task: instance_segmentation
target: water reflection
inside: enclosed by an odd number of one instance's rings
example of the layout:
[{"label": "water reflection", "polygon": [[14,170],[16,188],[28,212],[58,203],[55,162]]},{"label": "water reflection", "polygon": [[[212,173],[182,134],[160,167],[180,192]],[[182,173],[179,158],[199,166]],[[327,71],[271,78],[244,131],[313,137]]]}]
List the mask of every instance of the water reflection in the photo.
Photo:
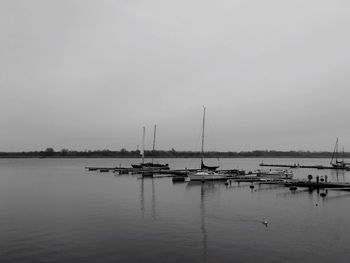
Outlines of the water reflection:
[{"label": "water reflection", "polygon": [[157,217],[156,212],[156,197],[155,193],[154,180],[156,179],[152,178],[151,180],[152,184],[152,200],[151,204],[152,210],[152,217],[155,221]]},{"label": "water reflection", "polygon": [[332,181],[341,182],[347,181],[345,179],[345,170],[342,170],[334,169],[330,171],[330,176],[331,174]]},{"label": "water reflection", "polygon": [[151,216],[153,220],[157,220],[156,201],[155,182],[155,178],[148,178],[140,177],[140,206],[141,214],[144,219],[146,210],[145,199],[145,181],[150,181],[151,183]]},{"label": "water reflection", "polygon": [[141,178],[140,183],[140,208],[142,217],[144,218],[145,212],[144,190],[144,180],[145,179]]},{"label": "water reflection", "polygon": [[339,199],[347,198],[350,197],[350,193],[343,194],[342,192],[342,194],[338,193],[337,195],[329,197],[330,196],[326,196],[328,197],[323,199],[328,201],[326,202]]},{"label": "water reflection", "polygon": [[207,219],[206,210],[206,205],[209,195],[217,190],[217,187],[220,182],[207,182],[203,183],[201,182],[189,181],[186,188],[188,190],[192,188],[196,188],[200,187],[200,230],[202,237],[202,254],[205,260],[207,256],[208,246],[208,232],[206,228],[206,217]]},{"label": "water reflection", "polygon": [[208,236],[205,223],[206,212],[205,207],[205,189],[204,185],[206,185],[202,183],[201,186],[200,210],[201,224],[202,241],[203,249],[203,255],[206,256],[207,254],[207,248]]},{"label": "water reflection", "polygon": [[258,186],[256,190],[254,191],[257,192],[262,192],[266,191],[279,189],[286,188],[284,185],[269,185],[257,184]]},{"label": "water reflection", "polygon": [[307,193],[309,194],[308,197],[310,199],[312,199],[313,190],[308,188],[303,188],[299,190],[292,190],[294,191],[287,189],[289,188],[284,188],[288,191],[287,192],[279,193],[276,194],[276,196],[287,197],[295,196],[299,194],[303,194]]}]

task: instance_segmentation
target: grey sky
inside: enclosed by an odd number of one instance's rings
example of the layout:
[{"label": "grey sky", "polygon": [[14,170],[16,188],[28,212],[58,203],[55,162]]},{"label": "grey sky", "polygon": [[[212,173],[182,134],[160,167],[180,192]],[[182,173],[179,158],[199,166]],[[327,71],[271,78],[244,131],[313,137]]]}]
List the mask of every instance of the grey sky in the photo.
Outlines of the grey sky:
[{"label": "grey sky", "polygon": [[158,124],[157,149],[196,150],[201,125],[202,105],[207,105],[207,149],[235,151],[261,149],[294,150],[332,150],[336,137],[340,137],[340,144],[350,151],[349,97],[350,93],[350,2],[338,0],[285,1],[281,0],[215,1],[204,0],[92,1],[85,0],[29,1],[1,0],[0,5],[0,122],[0,151],[41,150],[47,147],[77,149],[135,149],[137,144],[141,144],[142,126],[147,126],[147,147],[151,148],[153,124]]}]

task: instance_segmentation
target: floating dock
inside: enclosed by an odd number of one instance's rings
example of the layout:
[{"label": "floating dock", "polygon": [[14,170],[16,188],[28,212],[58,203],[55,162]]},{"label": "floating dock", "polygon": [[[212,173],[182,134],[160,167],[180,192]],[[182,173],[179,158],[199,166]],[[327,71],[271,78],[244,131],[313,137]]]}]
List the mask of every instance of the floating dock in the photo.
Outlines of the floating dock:
[{"label": "floating dock", "polygon": [[260,163],[259,166],[274,167],[291,168],[303,168],[320,169],[326,169],[339,170],[343,170],[350,171],[350,167],[335,167],[331,166],[315,165],[306,165],[292,164],[293,165],[286,164],[270,164]]},{"label": "floating dock", "polygon": [[86,170],[91,171],[97,171],[102,173],[105,172],[111,172],[119,174],[139,174],[152,173],[157,174],[162,173],[166,174],[170,171],[165,169],[159,168],[135,168],[129,167],[131,168],[121,167],[85,167]]},{"label": "floating dock", "polygon": [[287,186],[304,187],[314,189],[332,189],[336,190],[342,189],[342,190],[346,189],[350,190],[350,183],[345,183],[321,182],[317,182],[301,181],[297,181],[295,182],[290,182],[285,185]]},{"label": "floating dock", "polygon": [[[171,170],[159,168],[148,168],[116,167],[95,167],[89,166],[84,168],[89,171],[108,172],[113,172],[119,174],[143,174],[148,173],[159,174],[175,176],[186,176],[189,174],[187,173],[198,171],[198,169],[181,169]],[[217,170],[217,172],[230,176],[231,175],[239,175],[243,176],[246,174],[244,170],[230,169],[227,169],[223,170]],[[252,176],[253,173],[248,174]]]}]

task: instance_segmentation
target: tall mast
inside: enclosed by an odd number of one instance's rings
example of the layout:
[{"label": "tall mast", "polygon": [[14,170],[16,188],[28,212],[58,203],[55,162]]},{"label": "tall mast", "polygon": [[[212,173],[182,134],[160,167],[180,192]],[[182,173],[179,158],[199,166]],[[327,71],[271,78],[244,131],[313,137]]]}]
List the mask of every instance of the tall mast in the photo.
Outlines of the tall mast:
[{"label": "tall mast", "polygon": [[338,139],[337,137],[336,142],[333,152],[331,160],[331,162],[329,163],[333,164],[333,160],[335,156],[336,158],[336,162],[337,160],[338,146]]},{"label": "tall mast", "polygon": [[142,148],[142,163],[144,163],[144,153],[145,149],[144,151],[145,145],[145,127],[143,127],[143,133]]},{"label": "tall mast", "polygon": [[156,125],[154,125],[154,133],[153,142],[152,157],[152,162],[153,164],[154,155],[155,147],[156,133]]},{"label": "tall mast", "polygon": [[339,142],[337,137],[336,146],[336,163],[338,163],[338,159],[339,151],[338,142]]},{"label": "tall mast", "polygon": [[205,122],[205,115],[206,109],[203,105],[203,116],[202,131],[202,140],[201,155],[201,161],[203,161],[204,155],[204,138]]}]

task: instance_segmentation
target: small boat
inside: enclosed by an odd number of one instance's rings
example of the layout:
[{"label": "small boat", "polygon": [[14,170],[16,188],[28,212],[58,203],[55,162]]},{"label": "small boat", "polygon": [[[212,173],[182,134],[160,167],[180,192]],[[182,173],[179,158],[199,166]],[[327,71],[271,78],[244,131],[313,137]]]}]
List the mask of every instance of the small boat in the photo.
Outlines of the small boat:
[{"label": "small boat", "polygon": [[214,171],[206,170],[199,170],[199,171],[192,173],[191,173],[187,176],[189,177],[191,181],[203,181],[220,180],[226,180],[227,178],[227,176],[223,174],[220,174]]},{"label": "small boat", "polygon": [[257,176],[261,178],[279,179],[292,179],[293,177],[293,172],[289,170],[285,169],[286,170],[277,169],[273,169],[275,170],[269,169],[271,170],[257,170]]}]

